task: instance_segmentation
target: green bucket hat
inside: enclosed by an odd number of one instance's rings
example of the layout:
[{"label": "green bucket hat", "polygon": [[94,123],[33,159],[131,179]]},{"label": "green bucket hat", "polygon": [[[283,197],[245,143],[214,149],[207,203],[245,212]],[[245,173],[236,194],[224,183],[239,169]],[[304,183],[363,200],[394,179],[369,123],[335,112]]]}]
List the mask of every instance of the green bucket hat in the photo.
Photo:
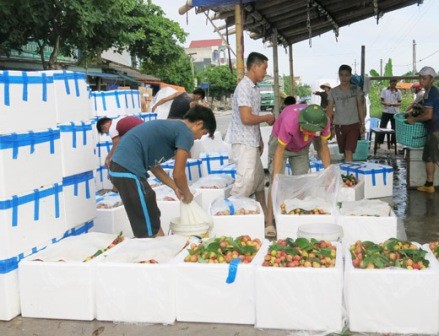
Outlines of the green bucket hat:
[{"label": "green bucket hat", "polygon": [[319,105],[313,104],[303,109],[300,113],[299,118],[299,123],[302,128],[313,132],[317,132],[322,130],[326,126],[327,122],[327,117],[323,109]]}]

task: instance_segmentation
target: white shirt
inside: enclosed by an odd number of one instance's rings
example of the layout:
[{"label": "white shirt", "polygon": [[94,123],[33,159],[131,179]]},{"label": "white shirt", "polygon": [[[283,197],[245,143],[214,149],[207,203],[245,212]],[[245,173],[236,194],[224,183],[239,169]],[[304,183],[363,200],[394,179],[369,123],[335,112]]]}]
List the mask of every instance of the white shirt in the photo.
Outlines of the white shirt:
[{"label": "white shirt", "polygon": [[[402,101],[402,95],[400,90],[396,89],[396,91],[392,91],[388,88],[384,88],[386,89],[383,89],[381,94],[381,98],[383,98],[385,104],[396,104]],[[399,112],[399,107],[395,106],[383,106],[383,112],[385,112],[391,114],[395,114]]]},{"label": "white shirt", "polygon": [[229,126],[227,139],[232,144],[245,144],[252,147],[259,147],[260,137],[260,128],[259,124],[255,125],[244,125],[241,120],[241,116],[238,108],[244,106],[251,107],[251,113],[254,115],[259,115],[261,100],[259,90],[255,83],[252,82],[249,77],[245,76],[238,84],[234,92],[233,103],[232,120]]}]

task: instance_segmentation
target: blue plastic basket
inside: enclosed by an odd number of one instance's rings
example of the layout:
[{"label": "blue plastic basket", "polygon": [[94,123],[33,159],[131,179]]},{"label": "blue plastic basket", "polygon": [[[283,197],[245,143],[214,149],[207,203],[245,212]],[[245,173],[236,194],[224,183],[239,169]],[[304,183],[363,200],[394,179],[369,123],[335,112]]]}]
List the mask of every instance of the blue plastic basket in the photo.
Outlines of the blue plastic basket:
[{"label": "blue plastic basket", "polygon": [[409,124],[405,122],[406,118],[405,119],[404,113],[399,113],[394,116],[395,124],[396,142],[408,147],[418,148],[424,146],[426,141],[427,136],[427,132],[425,128],[423,123],[417,122],[413,124]]},{"label": "blue plastic basket", "polygon": [[358,140],[356,149],[354,153],[353,154],[353,159],[356,161],[366,161],[369,153],[370,141],[368,140]]}]

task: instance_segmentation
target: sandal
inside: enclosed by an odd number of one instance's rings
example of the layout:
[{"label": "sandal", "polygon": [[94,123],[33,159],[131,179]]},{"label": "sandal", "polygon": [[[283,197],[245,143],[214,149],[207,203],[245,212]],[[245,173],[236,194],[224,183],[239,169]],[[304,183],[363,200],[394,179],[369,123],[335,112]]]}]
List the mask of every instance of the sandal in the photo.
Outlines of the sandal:
[{"label": "sandal", "polygon": [[270,226],[265,227],[265,236],[268,238],[275,238],[277,233],[276,230],[276,228],[272,225],[268,225]]}]

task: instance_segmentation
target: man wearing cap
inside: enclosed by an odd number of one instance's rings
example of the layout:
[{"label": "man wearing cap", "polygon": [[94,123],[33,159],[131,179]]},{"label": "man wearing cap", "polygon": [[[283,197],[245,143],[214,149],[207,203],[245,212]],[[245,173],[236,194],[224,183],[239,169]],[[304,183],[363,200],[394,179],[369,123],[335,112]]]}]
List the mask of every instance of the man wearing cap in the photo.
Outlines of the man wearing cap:
[{"label": "man wearing cap", "polygon": [[[399,113],[399,107],[401,104],[402,99],[402,95],[400,90],[396,88],[397,82],[395,78],[390,79],[389,87],[383,89],[381,93],[381,103],[383,107],[380,125],[380,128],[386,128],[390,120],[392,130],[395,130],[395,122],[394,115]],[[384,141],[384,134],[377,134],[377,142],[380,146]],[[393,133],[392,136],[391,142],[393,145],[395,136]]]},{"label": "man wearing cap", "polygon": [[[284,109],[275,122],[273,126],[273,134],[277,139],[277,146],[274,155],[271,174],[272,178],[284,170],[284,152],[294,153],[288,157],[291,168],[294,176],[308,173],[309,169],[309,147],[312,141],[317,137],[321,138],[321,146],[319,155],[325,168],[330,165],[330,155],[327,141],[331,134],[330,129],[330,121],[325,112],[320,106],[314,104],[307,106],[305,104],[289,105]],[[275,229],[273,225],[273,211],[271,198],[271,194],[268,199],[267,211],[268,215],[267,224],[266,228],[275,233]]]},{"label": "man wearing cap", "polygon": [[410,116],[407,118],[407,122],[411,124],[415,122],[423,122],[427,132],[427,137],[423,152],[422,159],[424,161],[426,169],[426,181],[424,185],[417,188],[418,191],[433,193],[435,192],[435,188],[433,184],[435,171],[435,165],[439,165],[439,89],[433,85],[436,75],[435,70],[431,67],[425,66],[419,72],[419,81],[422,87],[424,87],[425,91],[422,102],[424,109],[423,113],[416,117]]},{"label": "man wearing cap", "polygon": [[328,93],[331,89],[331,87],[329,83],[324,83],[319,87],[324,91],[314,91],[313,94],[316,95],[320,96],[321,100],[320,102],[320,106],[325,109],[327,109],[326,108],[328,104]]},{"label": "man wearing cap", "polygon": [[412,86],[413,91],[414,89],[414,98],[413,96],[414,101],[407,107],[405,111],[406,113],[410,112],[415,104],[421,103],[422,100],[425,92],[425,90],[421,85],[420,83],[415,83]]}]

